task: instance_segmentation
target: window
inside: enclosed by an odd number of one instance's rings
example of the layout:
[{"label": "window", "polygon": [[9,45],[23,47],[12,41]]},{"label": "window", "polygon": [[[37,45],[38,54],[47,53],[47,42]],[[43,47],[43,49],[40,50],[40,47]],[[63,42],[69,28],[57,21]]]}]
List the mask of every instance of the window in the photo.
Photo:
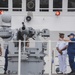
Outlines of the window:
[{"label": "window", "polygon": [[69,7],[68,11],[75,11],[75,0],[68,0],[68,9]]},{"label": "window", "polygon": [[12,0],[13,2],[12,1],[13,5],[13,11],[22,11],[22,0]]},{"label": "window", "polygon": [[40,0],[40,11],[49,11],[49,0]]},{"label": "window", "polygon": [[26,0],[26,11],[35,11],[35,0]]},{"label": "window", "polygon": [[2,10],[7,11],[8,9],[8,0],[0,0],[0,10]]},{"label": "window", "polygon": [[62,0],[53,0],[53,11],[62,11]]}]

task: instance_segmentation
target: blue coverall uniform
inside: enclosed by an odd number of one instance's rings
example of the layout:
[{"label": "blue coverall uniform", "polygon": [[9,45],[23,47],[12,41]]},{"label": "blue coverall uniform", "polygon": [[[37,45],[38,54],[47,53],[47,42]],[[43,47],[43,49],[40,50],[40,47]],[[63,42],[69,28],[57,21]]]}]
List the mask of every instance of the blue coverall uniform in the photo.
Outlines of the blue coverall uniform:
[{"label": "blue coverall uniform", "polygon": [[[68,46],[68,50],[67,48],[68,52],[69,60],[70,67],[73,73],[74,71],[75,73],[75,60],[74,62],[75,54],[75,42],[70,42]],[[75,38],[73,38],[69,40],[74,41],[75,41]]]},{"label": "blue coverall uniform", "polygon": [[5,63],[4,67],[5,73],[7,71],[8,63],[8,52],[9,54],[8,49],[8,45],[7,48],[5,52]]}]

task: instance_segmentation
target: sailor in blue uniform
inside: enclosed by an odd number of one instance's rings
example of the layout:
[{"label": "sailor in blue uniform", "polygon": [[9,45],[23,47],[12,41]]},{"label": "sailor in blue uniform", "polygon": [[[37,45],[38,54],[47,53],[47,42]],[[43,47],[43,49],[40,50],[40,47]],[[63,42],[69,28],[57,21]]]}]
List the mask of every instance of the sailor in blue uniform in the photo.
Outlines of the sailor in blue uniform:
[{"label": "sailor in blue uniform", "polygon": [[8,67],[8,55],[9,51],[8,50],[8,45],[7,48],[5,52],[5,62],[4,69],[4,73],[5,75]]},{"label": "sailor in blue uniform", "polygon": [[[75,41],[74,43],[75,39],[75,37],[74,39],[75,35],[72,33],[67,36],[70,38],[70,43],[69,41],[67,52],[68,52],[69,62],[71,70],[73,70],[67,75],[75,75],[75,59],[74,61],[75,57]],[[72,43],[72,41],[73,41],[73,42]]]}]

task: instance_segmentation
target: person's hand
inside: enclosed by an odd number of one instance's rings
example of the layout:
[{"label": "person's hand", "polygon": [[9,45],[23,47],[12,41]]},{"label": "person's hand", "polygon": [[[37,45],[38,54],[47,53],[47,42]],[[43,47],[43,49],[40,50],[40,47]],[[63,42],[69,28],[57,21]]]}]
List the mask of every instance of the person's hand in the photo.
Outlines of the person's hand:
[{"label": "person's hand", "polygon": [[59,51],[59,52],[62,56],[62,51],[60,50]]},{"label": "person's hand", "polygon": [[0,56],[2,56],[2,52],[0,52]]},{"label": "person's hand", "polygon": [[59,41],[63,41],[64,39],[59,38]]}]

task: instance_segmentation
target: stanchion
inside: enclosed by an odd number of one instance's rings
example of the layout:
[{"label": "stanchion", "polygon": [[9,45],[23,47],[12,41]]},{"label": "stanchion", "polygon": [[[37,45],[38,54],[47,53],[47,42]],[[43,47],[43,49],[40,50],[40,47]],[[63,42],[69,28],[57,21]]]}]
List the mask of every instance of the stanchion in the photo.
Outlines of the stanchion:
[{"label": "stanchion", "polygon": [[18,59],[18,75],[21,75],[21,40],[19,40],[19,48]]},{"label": "stanchion", "polygon": [[49,75],[51,75],[51,69],[52,71],[51,67],[52,59],[52,55],[51,44],[51,40],[49,40],[49,45],[48,43],[49,51]]}]

